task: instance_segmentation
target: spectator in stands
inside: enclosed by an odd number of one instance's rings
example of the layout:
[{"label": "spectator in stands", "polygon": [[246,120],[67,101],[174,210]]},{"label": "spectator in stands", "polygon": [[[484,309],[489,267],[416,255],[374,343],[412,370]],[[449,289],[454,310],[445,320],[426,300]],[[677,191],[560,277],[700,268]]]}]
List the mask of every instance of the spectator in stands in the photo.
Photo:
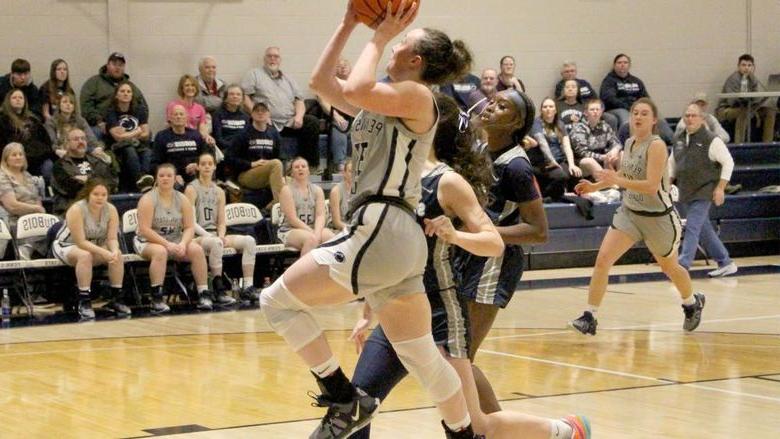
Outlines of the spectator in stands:
[{"label": "spectator in stands", "polygon": [[68,63],[62,59],[57,59],[52,62],[50,69],[49,80],[42,84],[39,90],[39,95],[42,106],[42,114],[44,121],[48,121],[57,111],[60,98],[67,93],[75,94],[70,83]]},{"label": "spectator in stands", "polygon": [[150,149],[150,136],[147,107],[141,105],[137,105],[132,84],[128,82],[120,82],[115,89],[110,107],[105,117],[106,128],[109,134],[108,139],[108,144],[122,165],[122,187],[128,191],[142,190],[150,186],[153,181],[153,177],[149,175],[151,164],[152,153]]},{"label": "spectator in stands", "polygon": [[174,189],[176,173],[175,167],[167,162],[157,167],[155,187],[139,199],[137,214],[138,230],[133,242],[135,251],[143,258],[150,261],[149,273],[152,302],[151,311],[158,314],[170,311],[170,307],[165,303],[163,287],[168,259],[190,262],[190,267],[195,283],[198,295],[198,308],[205,310],[212,309],[212,295],[208,288],[207,262],[202,247],[194,241],[194,208],[187,197]]},{"label": "spectator in stands", "polygon": [[118,241],[119,218],[117,210],[109,201],[110,190],[107,184],[98,179],[92,179],[79,193],[76,201],[66,212],[65,221],[52,244],[52,251],[57,258],[67,265],[75,268],[76,279],[78,291],[78,313],[82,320],[91,320],[96,317],[90,301],[93,267],[107,264],[110,287],[109,301],[104,308],[120,315],[126,316],[131,314],[130,308],[123,303],[122,293],[124,270],[124,260]]},{"label": "spectator in stands", "polygon": [[196,78],[199,86],[199,92],[195,97],[195,101],[204,107],[207,112],[212,115],[217,111],[222,108],[223,100],[225,96],[226,89],[226,85],[224,81],[217,77],[217,67],[216,60],[210,56],[204,56],[199,62],[198,66],[199,74]]},{"label": "spectator in stands", "polygon": [[481,114],[484,109],[495,96],[497,92],[498,74],[495,69],[487,68],[482,71],[480,82],[480,86],[478,90],[474,90],[470,95],[468,99],[470,114],[475,115]]},{"label": "spectator in stands", "polygon": [[312,168],[319,169],[319,121],[315,116],[305,115],[305,107],[302,94],[293,79],[283,73],[280,68],[282,58],[278,47],[268,47],[265,52],[263,68],[254,68],[244,76],[241,84],[245,93],[245,110],[251,113],[256,102],[264,102],[270,110],[272,123],[282,136],[297,138],[299,154],[306,158]]},{"label": "spectator in stands", "polygon": [[246,129],[235,137],[231,146],[226,152],[226,161],[238,178],[239,185],[244,189],[257,190],[270,187],[273,194],[273,199],[267,208],[280,201],[280,193],[284,184],[284,180],[282,163],[279,158],[280,142],[279,134],[271,123],[271,114],[267,106],[260,102],[255,104],[251,114],[252,122]]},{"label": "spectator in stands", "polygon": [[[600,95],[607,113],[617,117],[617,128],[619,129],[629,121],[629,109],[636,100],[642,97],[649,97],[648,93],[644,84],[638,77],[632,75],[629,71],[631,64],[630,56],[620,53],[613,59],[613,69],[604,78],[601,85]],[[658,123],[659,134],[667,144],[672,144],[673,132],[664,118],[659,118]]]},{"label": "spectator in stands", "polygon": [[582,102],[586,102],[593,98],[597,98],[598,96],[596,92],[588,81],[577,77],[577,66],[575,62],[571,61],[567,61],[563,63],[560,71],[561,79],[556,85],[555,90],[555,97],[559,100],[564,97],[563,91],[567,81],[574,80],[576,83],[578,90],[578,94]]},{"label": "spectator in stands", "polygon": [[559,201],[564,194],[570,175],[578,178],[582,175],[581,171],[576,165],[572,166],[574,159],[569,138],[559,116],[555,100],[548,97],[543,100],[540,107],[540,116],[535,119],[531,134],[534,140],[538,143],[537,147],[527,149],[527,154],[534,169],[534,173],[540,186],[543,197],[553,201]]},{"label": "spectator in stands", "polygon": [[0,145],[5,145],[13,142],[17,142],[23,145],[27,162],[27,168],[32,175],[42,176],[48,181],[51,176],[51,171],[54,157],[49,136],[39,118],[30,111],[25,95],[21,89],[14,89],[5,95],[0,114]]},{"label": "spectator in stands", "polygon": [[76,128],[80,129],[85,132],[87,139],[87,153],[94,155],[108,164],[112,164],[112,158],[105,152],[103,143],[97,139],[86,121],[80,114],[77,107],[77,101],[73,92],[68,92],[60,96],[55,106],[57,109],[53,114],[46,122],[44,126],[52,142],[55,154],[60,158],[66,154],[66,146],[68,142],[67,134],[71,129]]},{"label": "spectator in stands", "polygon": [[605,167],[611,169],[615,169],[619,161],[622,146],[611,127],[601,118],[603,111],[602,102],[598,99],[593,99],[586,105],[586,120],[575,124],[569,134],[574,154],[575,164],[581,168],[582,175],[586,177],[594,176]]},{"label": "spectator in stands", "polygon": [[235,299],[228,295],[231,286],[224,282],[222,266],[223,262],[224,248],[233,248],[242,254],[241,262],[243,278],[243,287],[240,293],[241,301],[255,302],[259,301],[259,293],[254,286],[254,274],[256,254],[256,241],[251,235],[245,235],[227,234],[226,214],[225,210],[226,198],[224,191],[215,184],[213,178],[216,168],[216,162],[214,156],[210,153],[200,154],[197,165],[198,177],[187,186],[185,194],[195,208],[196,234],[200,236],[193,240],[201,245],[208,258],[209,270],[213,278],[212,284],[217,304],[225,306],[235,304]]},{"label": "spectator in stands", "polygon": [[251,119],[249,115],[243,110],[244,94],[243,89],[238,84],[232,84],[226,87],[225,98],[220,109],[213,114],[212,123],[212,134],[215,139],[217,145],[224,153],[228,150],[236,136],[245,130],[250,123]]},{"label": "spectator in stands", "polygon": [[500,59],[500,73],[498,76],[497,91],[502,91],[508,89],[516,89],[514,90],[525,92],[526,89],[524,84],[519,78],[515,77],[515,69],[516,65],[515,60],[512,56],[506,55]]},{"label": "spectator in stands", "polygon": [[326,219],[324,192],[320,187],[311,183],[308,163],[303,157],[297,157],[291,162],[290,171],[293,180],[280,191],[280,205],[283,218],[278,231],[278,238],[285,246],[300,250],[301,255],[306,254],[317,246],[333,237],[333,232],[325,227]]},{"label": "spectator in stands", "polygon": [[[11,231],[15,234],[17,220],[24,215],[34,213],[46,213],[42,203],[40,178],[32,176],[27,170],[27,162],[23,146],[19,143],[14,142],[4,146],[2,153],[2,160],[0,164],[0,214],[6,220]],[[41,255],[46,255],[46,239],[31,239],[17,242],[21,259],[30,260],[34,251]]]},{"label": "spectator in stands", "polygon": [[[776,107],[777,99],[755,98],[729,98],[720,100],[716,112],[718,119],[723,122],[736,120],[734,141],[737,143],[750,142],[752,139],[746,139],[746,132],[749,121],[749,114],[756,115],[763,126],[762,142],[769,142],[773,141],[777,108]],[[738,60],[737,70],[726,79],[722,89],[722,93],[753,92],[761,91],[766,88],[755,78],[755,59],[749,54],[742,54]]]},{"label": "spectator in stands", "polygon": [[571,79],[564,81],[564,86],[562,90],[562,95],[557,99],[556,103],[560,116],[561,123],[563,123],[567,133],[570,132],[574,124],[584,120],[585,105],[582,101],[580,93],[581,91],[576,80]]},{"label": "spectator in stands", "polygon": [[176,169],[176,182],[175,186],[177,190],[183,190],[186,184],[196,178],[198,158],[202,153],[207,152],[207,146],[198,131],[187,126],[188,114],[182,105],[175,105],[169,109],[168,118],[170,127],[157,133],[155,137],[152,158],[152,167],[162,163],[171,163]]},{"label": "spectator in stands", "polygon": [[109,57],[107,63],[99,70],[98,74],[89,78],[82,87],[80,97],[80,105],[83,116],[91,126],[96,129],[96,134],[100,137],[108,134],[109,127],[106,126],[106,119],[112,105],[117,87],[124,82],[132,88],[133,108],[143,108],[148,116],[148,105],[140,89],[130,81],[129,76],[125,73],[126,61],[124,55],[118,52],[113,52]]},{"label": "spectator in stands", "polygon": [[329,196],[329,203],[331,214],[331,221],[330,228],[338,232],[342,230],[347,226],[346,219],[346,215],[349,210],[349,205],[352,183],[353,185],[352,161],[347,161],[342,172],[342,180],[331,189]]},{"label": "spectator in stands", "polygon": [[[323,111],[329,119],[332,114],[330,137],[330,151],[332,155],[333,162],[339,173],[343,170],[344,164],[347,159],[350,139],[348,129],[353,118],[345,113],[334,107],[328,102],[319,96],[316,97]],[[336,67],[335,77],[345,82],[351,72],[351,65],[347,59],[340,59]],[[352,109],[341,109],[344,110],[354,110]]]},{"label": "spectator in stands", "polygon": [[189,74],[185,74],[180,78],[177,90],[179,98],[171,101],[166,105],[166,119],[170,123],[170,117],[173,113],[174,106],[182,106],[186,114],[186,127],[198,131],[205,142],[212,147],[216,145],[215,140],[210,134],[211,128],[210,123],[205,108],[200,104],[196,102],[196,98],[199,92],[199,88],[197,80]]},{"label": "spectator in stands", "polygon": [[444,94],[454,98],[461,109],[465,110],[469,108],[468,101],[470,94],[481,87],[481,78],[468,72],[466,75],[452,83],[441,85],[439,91]]},{"label": "spectator in stands", "polygon": [[734,165],[733,160],[724,142],[712,131],[707,129],[700,106],[692,102],[687,108],[684,114],[686,130],[676,137],[669,163],[670,178],[674,179],[679,191],[678,209],[687,217],[679,260],[679,264],[686,269],[691,268],[699,243],[718,264],[718,269],[707,273],[711,277],[720,277],[737,273],[737,266],[730,258],[727,250],[719,238],[710,221],[709,212],[712,204],[719,206],[723,204],[725,199],[725,188],[731,177]]},{"label": "spectator in stands", "polygon": [[[704,122],[704,126],[711,132],[721,139],[726,144],[730,142],[730,135],[722,126],[715,116],[707,112],[708,106],[708,98],[706,93],[702,92],[697,92],[690,104],[698,105]],[[686,127],[686,118],[684,114],[679,121],[675,130],[675,142],[685,133]]]},{"label": "spectator in stands", "polygon": [[1,103],[12,90],[17,89],[21,90],[24,94],[27,105],[30,111],[41,118],[41,103],[38,89],[32,80],[30,63],[24,59],[15,59],[11,65],[11,72],[4,76],[0,77],[0,101]]},{"label": "spectator in stands", "polygon": [[110,193],[115,192],[118,182],[117,177],[110,166],[102,160],[91,154],[87,154],[87,131],[79,128],[73,128],[66,134],[65,155],[55,162],[53,172],[52,187],[55,194],[54,212],[60,214],[65,211],[72,202],[76,199],[78,194],[85,186],[89,180],[97,178],[105,183]]}]

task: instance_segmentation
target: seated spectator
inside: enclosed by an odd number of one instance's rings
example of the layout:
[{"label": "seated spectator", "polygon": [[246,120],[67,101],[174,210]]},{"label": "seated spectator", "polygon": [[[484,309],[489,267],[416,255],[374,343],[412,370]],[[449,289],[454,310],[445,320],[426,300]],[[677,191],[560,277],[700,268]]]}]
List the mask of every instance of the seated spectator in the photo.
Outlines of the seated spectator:
[{"label": "seated spectator", "polygon": [[[42,202],[40,177],[35,177],[27,172],[27,162],[23,146],[18,143],[10,143],[4,147],[0,164],[0,214],[6,221],[13,235],[15,234],[17,220],[24,215],[34,213],[45,213]],[[34,252],[42,256],[46,254],[46,237],[42,238],[31,238],[17,242],[21,259],[26,260],[31,259]]]},{"label": "seated spectator", "polygon": [[306,158],[312,168],[318,169],[320,160],[319,153],[319,121],[316,117],[305,114],[305,107],[302,95],[294,80],[280,71],[281,58],[279,47],[268,47],[265,52],[264,59],[264,66],[250,71],[243,77],[241,84],[245,93],[245,110],[251,112],[256,102],[262,102],[267,105],[271,113],[271,120],[275,128],[283,137],[293,137],[297,139],[299,153]]},{"label": "seated spectator", "polygon": [[[718,119],[723,122],[730,122],[736,120],[734,142],[739,143],[749,142],[753,139],[746,139],[747,127],[749,123],[749,112],[757,116],[763,127],[762,142],[769,142],[773,141],[777,109],[776,105],[777,99],[755,98],[729,98],[720,100],[716,112]],[[749,54],[744,54],[739,57],[737,70],[726,79],[722,89],[722,93],[753,92],[766,90],[755,77],[755,59]]]},{"label": "seated spectator", "polygon": [[252,123],[241,133],[234,138],[232,145],[226,152],[226,162],[237,176],[239,185],[244,189],[257,190],[270,187],[273,194],[273,199],[266,208],[271,206],[280,200],[280,193],[284,184],[283,168],[279,156],[281,140],[278,133],[270,121],[271,114],[265,103],[256,103],[251,113]]},{"label": "seated spectator", "polygon": [[559,117],[565,128],[567,133],[570,131],[574,124],[584,120],[584,114],[585,106],[581,99],[580,90],[576,80],[571,79],[565,81],[561,97],[558,98],[556,103],[560,116]]},{"label": "seated spectator", "polygon": [[199,74],[196,78],[199,86],[199,92],[195,97],[195,101],[204,107],[208,114],[212,115],[222,107],[226,89],[226,85],[224,81],[217,77],[217,67],[216,60],[210,56],[204,56],[200,61],[198,66]]},{"label": "seated spectator", "polygon": [[342,174],[343,178],[339,183],[332,188],[329,194],[329,202],[331,214],[331,224],[328,226],[337,233],[342,230],[347,226],[346,219],[346,215],[349,210],[349,205],[352,183],[353,185],[352,160],[346,162]]},{"label": "seated spectator", "polygon": [[29,110],[25,95],[20,89],[15,89],[6,94],[2,104],[2,110],[0,114],[0,145],[5,145],[13,142],[17,142],[23,145],[27,163],[26,169],[33,175],[43,176],[48,181],[51,177],[51,171],[54,157],[49,136],[40,120]]},{"label": "seated spectator", "polygon": [[183,190],[186,184],[196,178],[198,157],[208,149],[199,132],[187,126],[188,115],[183,105],[175,105],[170,108],[168,117],[170,127],[159,132],[155,136],[152,158],[152,167],[162,163],[171,163],[176,169],[176,190]]},{"label": "seated spectator", "polygon": [[53,171],[52,188],[55,194],[54,212],[61,215],[74,200],[90,179],[98,179],[103,181],[111,194],[116,191],[118,179],[110,166],[93,155],[87,153],[87,134],[83,129],[73,128],[66,134],[65,155],[55,162]]},{"label": "seated spectator", "polygon": [[98,179],[92,179],[80,192],[76,201],[66,212],[65,221],[52,244],[52,251],[57,258],[67,265],[75,268],[76,279],[78,291],[78,312],[81,320],[91,320],[96,317],[91,305],[91,286],[94,266],[107,265],[110,286],[109,301],[104,308],[119,315],[131,315],[131,309],[123,303],[122,294],[124,271],[124,262],[118,241],[119,219],[117,210],[108,200],[110,191],[107,185]]},{"label": "seated spectator", "polygon": [[469,107],[468,102],[468,98],[473,91],[478,90],[481,84],[481,78],[468,72],[465,76],[451,83],[441,85],[439,91],[444,94],[454,98],[461,110],[465,110]]},{"label": "seated spectator", "polygon": [[142,196],[138,204],[138,228],[133,243],[136,253],[150,262],[149,275],[152,301],[151,312],[157,314],[170,311],[170,307],[165,303],[163,287],[168,259],[190,262],[190,267],[195,283],[198,295],[198,309],[208,310],[212,309],[212,295],[208,288],[207,262],[202,247],[194,241],[194,209],[188,198],[174,188],[176,174],[175,167],[167,162],[157,167],[155,185],[150,191]]},{"label": "seated spectator", "polygon": [[[602,81],[600,95],[607,113],[614,115],[617,119],[617,129],[628,123],[630,106],[639,98],[649,96],[644,84],[639,78],[630,74],[631,60],[629,56],[621,53],[616,56],[613,61],[613,70],[608,73]],[[673,133],[666,120],[659,116],[658,121],[659,134],[668,145],[672,143]]]},{"label": "seated spectator", "polygon": [[564,195],[570,175],[577,177],[581,177],[581,171],[575,164],[569,138],[559,116],[555,101],[551,98],[545,98],[542,102],[540,109],[540,116],[535,119],[531,134],[538,145],[537,147],[527,149],[527,154],[532,165],[543,196],[553,201],[558,201]]},{"label": "seated spectator", "polygon": [[700,106],[692,104],[687,107],[684,117],[686,121],[686,131],[676,137],[669,163],[669,173],[679,190],[678,206],[687,219],[678,263],[686,269],[690,268],[694,260],[699,242],[718,265],[718,269],[707,273],[711,277],[720,277],[736,273],[737,267],[712,226],[709,215],[710,208],[713,203],[717,206],[723,205],[725,198],[725,188],[731,178],[734,162],[724,142],[705,126]]},{"label": "seated spectator", "polygon": [[[730,135],[722,126],[715,116],[707,112],[708,106],[708,99],[706,93],[700,92],[695,94],[694,98],[691,102],[691,104],[696,104],[699,108],[703,119],[704,125],[707,129],[721,139],[725,144],[730,142]],[[679,138],[685,133],[686,127],[686,118],[684,113],[675,129],[675,139]]]},{"label": "seated spectator", "polygon": [[521,80],[515,76],[515,60],[512,56],[506,55],[500,59],[500,73],[498,76],[497,91],[502,91],[508,89],[516,89],[514,90],[525,92],[525,86]]},{"label": "seated spectator", "polygon": [[148,116],[148,105],[140,89],[130,81],[129,76],[125,72],[126,63],[124,55],[118,52],[114,52],[110,55],[106,64],[100,68],[99,73],[89,78],[82,87],[80,97],[80,106],[83,116],[91,127],[95,128],[97,137],[108,137],[108,128],[106,124],[107,115],[113,103],[117,86],[123,83],[129,84],[132,89],[133,107],[138,109],[143,108]]},{"label": "seated spectator", "polygon": [[555,97],[559,100],[564,97],[564,91],[565,83],[570,80],[576,81],[579,97],[582,102],[586,102],[593,98],[597,98],[598,96],[596,92],[588,81],[577,77],[577,64],[571,60],[563,63],[560,73],[561,79],[556,85],[555,90]]},{"label": "seated spectator", "polygon": [[615,169],[618,164],[622,145],[617,139],[613,130],[601,117],[603,112],[602,102],[598,99],[593,99],[586,105],[586,120],[574,125],[569,135],[574,154],[575,164],[581,168],[582,175],[586,177],[595,176],[596,173],[604,168]]},{"label": "seated spectator", "polygon": [[[333,162],[339,173],[343,170],[344,164],[347,158],[350,140],[348,129],[353,118],[345,113],[343,113],[319,96],[316,97],[323,111],[329,118],[332,116],[330,132],[330,152],[332,156]],[[336,67],[335,77],[345,82],[351,72],[351,66],[348,60],[344,59],[340,59]],[[344,110],[354,110],[352,109],[341,109]]]},{"label": "seated spectator", "polygon": [[62,59],[57,59],[52,62],[50,69],[49,80],[42,84],[39,90],[39,95],[42,106],[42,115],[44,121],[48,121],[57,110],[60,98],[67,93],[75,95],[70,83],[68,63]]},{"label": "seated spectator", "polygon": [[213,155],[209,153],[204,153],[199,157],[197,165],[198,177],[187,186],[185,194],[195,208],[196,235],[200,235],[193,240],[201,245],[208,259],[209,270],[213,279],[212,283],[216,303],[225,306],[235,304],[235,299],[229,295],[230,286],[224,282],[223,273],[223,260],[224,248],[233,248],[243,255],[241,259],[243,287],[240,293],[241,301],[255,302],[259,301],[259,293],[254,286],[254,274],[256,254],[256,241],[251,235],[228,235],[225,212],[226,198],[224,191],[215,184],[213,178],[216,168],[216,162]]},{"label": "seated spectator", "polygon": [[154,181],[150,174],[152,153],[150,147],[150,132],[148,124],[148,113],[146,107],[136,104],[132,85],[127,82],[121,82],[115,89],[111,105],[105,117],[106,128],[109,134],[107,143],[110,147],[119,161],[122,165],[121,184],[125,191],[132,192],[146,188]]},{"label": "seated spectator", "polygon": [[180,99],[171,100],[166,106],[166,118],[170,117],[175,106],[181,106],[185,111],[187,117],[186,122],[186,127],[198,131],[205,142],[212,147],[216,145],[214,138],[210,135],[211,127],[205,110],[203,106],[194,100],[199,92],[197,80],[189,74],[185,74],[180,78],[177,90]]},{"label": "seated spectator", "polygon": [[469,96],[468,101],[468,109],[470,114],[475,115],[480,115],[490,101],[494,98],[497,92],[498,76],[496,69],[487,68],[482,71],[480,86],[478,90],[474,90]]},{"label": "seated spectator", "polygon": [[77,101],[73,93],[66,93],[61,96],[56,105],[57,110],[53,114],[46,122],[44,126],[52,142],[55,154],[60,158],[66,154],[67,134],[72,128],[77,128],[83,131],[87,137],[87,153],[94,155],[104,161],[108,164],[112,164],[112,158],[105,152],[103,143],[97,139],[86,121],[79,113],[77,106]]},{"label": "seated spectator", "polygon": [[326,242],[334,235],[332,231],[325,227],[326,216],[324,196],[323,190],[310,182],[310,174],[307,160],[301,157],[296,157],[291,163],[290,172],[293,180],[283,187],[280,193],[280,205],[283,219],[278,231],[278,238],[285,246],[300,250],[301,255],[304,255],[322,243]]},{"label": "seated spectator", "polygon": [[224,152],[228,150],[236,136],[245,130],[249,124],[251,119],[248,113],[243,110],[244,94],[243,89],[238,84],[232,84],[226,87],[225,98],[221,108],[214,113],[212,120],[212,134],[218,147]]},{"label": "seated spectator", "polygon": [[32,80],[30,63],[24,59],[16,59],[12,62],[10,74],[0,77],[0,101],[1,103],[12,90],[17,89],[21,90],[24,94],[29,110],[38,117],[42,116],[41,102],[38,89]]}]

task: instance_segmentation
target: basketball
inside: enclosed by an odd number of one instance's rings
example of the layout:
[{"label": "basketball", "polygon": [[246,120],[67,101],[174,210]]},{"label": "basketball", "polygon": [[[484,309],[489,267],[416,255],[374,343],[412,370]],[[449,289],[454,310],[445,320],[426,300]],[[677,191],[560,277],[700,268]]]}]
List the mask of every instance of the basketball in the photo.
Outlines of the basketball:
[{"label": "basketball", "polygon": [[[359,20],[374,30],[385,17],[388,2],[392,2],[392,9],[393,13],[397,12],[400,6],[402,0],[353,0],[353,8]],[[406,5],[406,11],[412,6],[415,1],[419,4],[420,0],[407,0]]]}]

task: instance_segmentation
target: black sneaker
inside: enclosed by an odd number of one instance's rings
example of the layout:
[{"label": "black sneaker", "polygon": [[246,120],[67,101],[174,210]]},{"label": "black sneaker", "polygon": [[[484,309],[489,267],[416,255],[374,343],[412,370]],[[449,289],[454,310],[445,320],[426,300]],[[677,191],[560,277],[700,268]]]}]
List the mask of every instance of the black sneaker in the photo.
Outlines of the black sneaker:
[{"label": "black sneaker", "polygon": [[152,187],[154,183],[154,178],[153,176],[148,174],[143,174],[136,182],[136,187],[140,190],[138,191],[143,191],[143,189]]},{"label": "black sneaker", "polygon": [[206,290],[200,293],[199,292],[199,297],[198,301],[197,308],[201,310],[210,310],[213,308],[213,304],[212,295],[210,291]]},{"label": "black sneaker", "polygon": [[582,316],[568,323],[570,327],[575,329],[581,333],[585,335],[596,335],[596,330],[598,322],[590,311],[585,311]]},{"label": "black sneaker", "polygon": [[317,401],[311,405],[318,407],[328,407],[328,411],[315,431],[310,435],[309,439],[337,439],[346,438],[367,425],[378,411],[380,400],[367,394],[357,387],[352,401],[345,403],[338,403],[330,401],[323,395],[310,395]]},{"label": "black sneaker", "polygon": [[162,295],[158,296],[152,296],[151,311],[154,315],[155,314],[165,313],[170,311],[170,307],[166,304]]},{"label": "black sneaker", "polygon": [[128,306],[121,302],[117,300],[113,300],[104,305],[103,309],[105,309],[115,313],[120,316],[127,316],[132,314],[131,310]]},{"label": "black sneaker", "polygon": [[219,306],[230,306],[236,303],[236,299],[227,294],[223,291],[224,292],[217,292],[215,295],[214,302]]},{"label": "black sneaker", "polygon": [[701,293],[694,293],[695,303],[691,305],[682,305],[685,317],[684,323],[683,327],[685,331],[693,331],[699,326],[701,319],[701,314],[706,302],[706,297]]},{"label": "black sneaker", "polygon": [[244,288],[240,291],[239,296],[240,299],[245,302],[254,303],[259,302],[260,293],[254,286],[250,285],[250,286]]},{"label": "black sneaker", "polygon": [[441,423],[445,431],[445,437],[449,439],[473,439],[484,438],[484,436],[478,435],[474,433],[471,425],[461,431],[455,432],[449,429],[449,427],[442,420]]},{"label": "black sneaker", "polygon": [[81,299],[78,303],[78,313],[81,320],[95,320],[95,313],[91,305],[91,301],[88,299]]}]

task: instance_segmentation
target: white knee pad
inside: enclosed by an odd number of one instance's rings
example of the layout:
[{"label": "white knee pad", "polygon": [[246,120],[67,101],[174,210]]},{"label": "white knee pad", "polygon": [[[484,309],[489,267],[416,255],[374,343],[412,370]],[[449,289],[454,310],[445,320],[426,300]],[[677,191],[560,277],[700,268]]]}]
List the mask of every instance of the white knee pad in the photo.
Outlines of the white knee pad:
[{"label": "white knee pad", "polygon": [[461,381],[455,370],[444,358],[436,346],[432,334],[428,334],[417,339],[391,343],[401,362],[405,367],[419,382],[428,392],[434,403],[440,403],[453,396],[461,387]]},{"label": "white knee pad", "polygon": [[237,249],[241,251],[242,255],[242,266],[250,265],[254,267],[256,258],[256,243],[254,238],[250,236],[242,236],[238,238]]},{"label": "white knee pad", "polygon": [[222,240],[217,237],[206,237],[200,240],[201,245],[208,257],[208,263],[212,271],[217,270],[221,271],[223,263],[224,246]]},{"label": "white knee pad", "polygon": [[263,290],[260,296],[261,309],[264,313],[269,324],[279,335],[283,337],[294,351],[298,351],[315,339],[321,334],[321,330],[316,322],[308,312],[308,307],[294,296],[286,287],[280,276],[273,284]]}]

